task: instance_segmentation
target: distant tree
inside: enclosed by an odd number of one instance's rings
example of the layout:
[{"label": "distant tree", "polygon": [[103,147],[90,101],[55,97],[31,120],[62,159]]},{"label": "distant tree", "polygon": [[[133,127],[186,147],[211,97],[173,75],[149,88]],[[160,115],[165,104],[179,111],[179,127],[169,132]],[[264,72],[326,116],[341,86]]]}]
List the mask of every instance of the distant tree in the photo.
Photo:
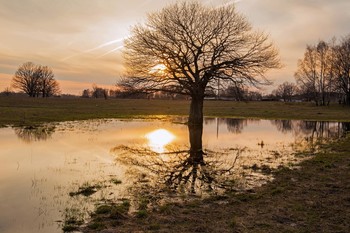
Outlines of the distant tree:
[{"label": "distant tree", "polygon": [[90,98],[91,97],[91,93],[90,89],[84,89],[82,93],[82,97],[85,98]]},{"label": "distant tree", "polygon": [[44,97],[49,97],[60,93],[60,90],[58,82],[54,79],[54,75],[52,69],[46,66],[41,66],[39,67],[40,77],[40,82],[39,80],[40,90],[43,98]]},{"label": "distant tree", "polygon": [[132,90],[128,89],[123,89],[119,87],[118,88],[112,91],[110,91],[110,96],[112,96],[116,98],[124,99],[128,98],[129,99],[148,99],[150,96],[151,95],[146,93],[140,92],[136,92]]},{"label": "distant tree", "polygon": [[336,85],[338,89],[338,90],[344,97],[343,96],[343,101],[346,105],[350,105],[350,36],[349,36],[345,38],[344,38],[339,45],[335,46],[334,52],[335,52],[334,64],[335,70],[335,75],[337,78]]},{"label": "distant tree", "polygon": [[92,89],[92,97],[97,98],[103,98],[107,99],[109,97],[109,93],[108,89],[103,88],[99,87],[95,84],[93,84]]},{"label": "distant tree", "polygon": [[18,68],[12,80],[12,87],[18,89],[22,91],[31,97],[39,97],[40,94],[42,94],[42,97],[47,97],[60,93],[59,83],[54,79],[54,75],[52,71],[49,67],[45,66],[37,65],[31,62],[26,62]]},{"label": "distant tree", "polygon": [[109,93],[108,89],[103,89],[103,95],[104,99],[108,99],[109,95]]},{"label": "distant tree", "polygon": [[225,86],[235,83],[247,85],[269,84],[268,80],[264,77],[264,73],[271,68],[278,68],[280,64],[277,57],[278,53],[265,34],[253,31],[246,18],[236,12],[235,8],[232,4],[219,7],[210,7],[204,6],[197,2],[190,2],[182,1],[166,7],[155,13],[150,14],[146,23],[133,28],[131,36],[125,43],[125,56],[127,72],[127,76],[119,82],[119,86],[131,91],[152,92],[161,91],[191,96],[189,119],[189,125],[203,124],[203,102],[207,88],[215,88],[220,81],[219,86]]},{"label": "distant tree", "polygon": [[262,99],[262,93],[258,91],[248,91],[246,95],[246,100],[249,101],[258,101]]},{"label": "distant tree", "polygon": [[94,98],[98,98],[100,95],[100,88],[95,84],[93,84],[92,87],[92,97]]},{"label": "distant tree", "polygon": [[332,48],[329,43],[323,42],[325,41],[321,41],[315,46],[308,45],[303,59],[298,60],[298,71],[294,74],[298,84],[302,89],[306,89],[313,93],[313,99],[317,105],[322,105],[320,106],[328,105],[330,101],[330,94],[333,90],[334,86],[334,78],[335,80],[333,65],[333,53]]},{"label": "distant tree", "polygon": [[237,101],[242,101],[246,100],[247,94],[247,90],[245,90],[244,86],[232,85],[229,85],[225,91],[224,95],[228,97],[232,98]]},{"label": "distant tree", "polygon": [[10,96],[12,92],[10,88],[11,87],[6,87],[2,93],[1,94],[5,96]]},{"label": "distant tree", "polygon": [[38,71],[38,66],[31,62],[27,62],[20,66],[16,72],[15,75],[12,80],[12,87],[20,90],[24,92],[30,96],[31,97],[36,97],[36,96],[39,91],[39,83],[40,75]]},{"label": "distant tree", "polygon": [[309,83],[304,83],[306,84],[297,85],[298,89],[298,93],[297,93],[300,98],[305,101],[309,102],[314,100],[314,90],[313,86]]},{"label": "distant tree", "polygon": [[285,82],[281,84],[273,91],[273,95],[274,95],[278,98],[282,98],[285,102],[290,101],[288,102],[292,101],[292,97],[296,94],[297,94],[298,89],[295,83]]}]

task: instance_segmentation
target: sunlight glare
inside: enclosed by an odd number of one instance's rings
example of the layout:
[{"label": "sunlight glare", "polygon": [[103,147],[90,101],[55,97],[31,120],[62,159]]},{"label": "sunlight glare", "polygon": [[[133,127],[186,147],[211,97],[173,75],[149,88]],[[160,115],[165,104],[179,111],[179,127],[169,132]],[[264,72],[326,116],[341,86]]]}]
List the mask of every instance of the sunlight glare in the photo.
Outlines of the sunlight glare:
[{"label": "sunlight glare", "polygon": [[155,66],[151,68],[150,72],[151,74],[156,73],[164,73],[165,69],[166,71],[166,66],[163,64],[159,64],[155,65]]},{"label": "sunlight glare", "polygon": [[167,130],[163,129],[159,129],[146,134],[145,136],[148,140],[148,145],[151,149],[153,151],[159,153],[163,153],[165,150],[165,146],[172,142],[175,138],[175,137],[172,133]]}]

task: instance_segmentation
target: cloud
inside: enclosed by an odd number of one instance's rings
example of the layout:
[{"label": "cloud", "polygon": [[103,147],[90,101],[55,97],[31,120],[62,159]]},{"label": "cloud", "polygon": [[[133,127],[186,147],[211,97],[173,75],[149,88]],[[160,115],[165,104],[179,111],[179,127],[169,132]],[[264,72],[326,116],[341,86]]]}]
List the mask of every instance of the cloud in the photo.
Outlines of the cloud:
[{"label": "cloud", "polygon": [[12,75],[0,73],[0,92],[1,92],[6,88],[11,86]]},{"label": "cloud", "polygon": [[[29,61],[49,66],[53,68],[57,78],[61,80],[71,80],[79,82],[94,82],[104,84],[114,83],[123,70],[123,65],[121,53],[122,39],[129,35],[130,26],[143,21],[148,13],[158,10],[177,0],[149,0],[145,1],[135,0],[124,1],[110,0],[56,0],[0,0],[0,52],[0,73],[12,75],[20,64]],[[199,0],[205,4],[216,6],[234,3],[238,12],[246,16],[254,28],[266,31],[279,49],[282,61],[285,65],[284,69],[267,74],[278,84],[279,80],[294,80],[293,75],[295,71],[297,60],[302,57],[307,44],[317,43],[319,39],[329,40],[334,36],[340,37],[349,34],[350,15],[348,11],[350,4],[350,0],[291,0],[287,1],[275,0]]]},{"label": "cloud", "polygon": [[339,38],[349,33],[348,28],[348,22],[350,22],[350,15],[347,10],[350,9],[350,1],[346,0],[337,0],[335,1],[321,0],[316,1],[312,0],[297,0],[289,1],[267,0],[245,0],[236,4],[236,9],[248,18],[254,28],[258,28],[267,32],[280,50],[281,59],[285,66],[282,70],[273,73],[271,77],[276,80],[276,84],[286,81],[295,81],[293,76],[297,66],[297,60],[302,58],[307,44],[314,44],[321,40],[329,40],[335,36]]}]

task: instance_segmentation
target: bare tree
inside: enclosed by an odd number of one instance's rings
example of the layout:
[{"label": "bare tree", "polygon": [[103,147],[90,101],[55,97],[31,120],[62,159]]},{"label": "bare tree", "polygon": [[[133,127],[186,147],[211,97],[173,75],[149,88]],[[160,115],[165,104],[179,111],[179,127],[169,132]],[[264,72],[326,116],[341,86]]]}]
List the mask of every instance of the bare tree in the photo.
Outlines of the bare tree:
[{"label": "bare tree", "polygon": [[314,88],[312,84],[310,83],[305,83],[297,82],[298,92],[298,96],[302,98],[305,101],[309,102],[314,100]]},{"label": "bare tree", "polygon": [[335,46],[335,57],[334,61],[335,71],[337,79],[337,85],[339,92],[343,94],[344,95],[343,100],[343,101],[346,105],[350,105],[350,35],[342,40],[341,44],[337,46]]},{"label": "bare tree", "polygon": [[37,94],[39,90],[38,89],[40,76],[38,72],[38,66],[31,62],[27,62],[20,66],[16,72],[15,75],[12,80],[12,87],[15,88],[19,89],[27,94],[31,97],[35,97]]},{"label": "bare tree", "polygon": [[333,50],[329,43],[323,42],[325,41],[321,41],[315,46],[308,45],[303,59],[298,60],[298,69],[295,75],[297,82],[301,88],[311,91],[313,94],[313,99],[317,105],[328,105],[330,101],[330,94],[333,89],[334,77],[333,58]]},{"label": "bare tree", "polygon": [[286,82],[285,82],[281,84],[273,91],[273,93],[276,97],[281,98],[286,102],[289,101],[289,102],[292,101],[292,97],[296,94],[298,89],[296,85],[297,84]]},{"label": "bare tree", "polygon": [[47,97],[60,93],[59,83],[54,79],[54,75],[52,71],[49,67],[45,66],[37,65],[31,62],[26,62],[18,68],[12,80],[12,87],[20,90],[27,94],[31,97],[39,97],[40,93],[42,94],[42,97]]},{"label": "bare tree", "polygon": [[119,82],[119,86],[125,89],[148,92],[161,91],[189,95],[191,99],[189,118],[189,124],[203,124],[203,103],[206,89],[214,88],[218,86],[233,84],[249,85],[266,84],[270,83],[263,75],[269,68],[278,68],[280,65],[277,51],[264,33],[253,31],[251,26],[245,18],[236,12],[233,5],[228,5],[216,8],[204,6],[197,2],[184,2],[176,3],[165,8],[158,12],[150,14],[146,23],[142,25],[138,25],[133,28],[131,37],[125,41],[125,56],[127,72],[127,76]]},{"label": "bare tree", "polygon": [[97,98],[102,98],[107,99],[109,97],[109,93],[108,89],[103,88],[99,87],[95,84],[93,84],[92,87],[92,97]]},{"label": "bare tree", "polygon": [[6,87],[3,92],[0,93],[1,94],[5,96],[10,96],[12,92],[10,87]]},{"label": "bare tree", "polygon": [[85,98],[90,98],[92,95],[92,91],[91,93],[90,89],[84,89],[82,93],[82,97]]},{"label": "bare tree", "polygon": [[40,77],[40,83],[39,83],[42,95],[42,97],[49,97],[60,93],[60,90],[58,82],[54,79],[54,75],[52,69],[46,66],[41,66],[39,67]]},{"label": "bare tree", "polygon": [[245,90],[244,86],[231,85],[227,87],[224,93],[224,95],[228,97],[233,98],[237,101],[242,101],[246,100],[246,95],[248,92],[249,91]]}]

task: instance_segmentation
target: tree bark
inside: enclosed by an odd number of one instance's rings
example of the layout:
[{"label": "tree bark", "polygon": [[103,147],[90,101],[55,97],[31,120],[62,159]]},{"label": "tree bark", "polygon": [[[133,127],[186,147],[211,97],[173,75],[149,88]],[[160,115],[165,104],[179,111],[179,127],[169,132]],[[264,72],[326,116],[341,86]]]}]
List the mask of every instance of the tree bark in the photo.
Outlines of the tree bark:
[{"label": "tree bark", "polygon": [[204,164],[203,156],[202,139],[203,126],[202,124],[200,125],[189,125],[189,130],[190,150],[190,156],[189,158],[193,164]]},{"label": "tree bark", "polygon": [[348,92],[346,93],[346,97],[345,104],[348,106],[350,106],[350,92]]},{"label": "tree bark", "polygon": [[189,119],[188,123],[189,125],[198,126],[203,126],[203,109],[204,95],[195,95],[197,96],[192,96],[190,107]]}]

